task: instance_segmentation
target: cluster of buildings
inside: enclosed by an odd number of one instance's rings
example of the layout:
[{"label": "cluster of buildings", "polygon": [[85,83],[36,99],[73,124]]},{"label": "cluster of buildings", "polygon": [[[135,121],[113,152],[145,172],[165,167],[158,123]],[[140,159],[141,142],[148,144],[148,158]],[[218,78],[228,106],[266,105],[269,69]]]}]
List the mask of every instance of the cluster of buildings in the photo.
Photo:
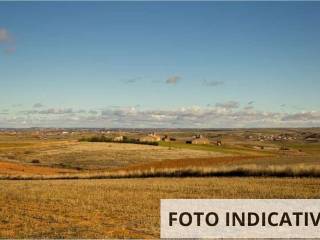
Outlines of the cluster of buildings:
[{"label": "cluster of buildings", "polygon": [[143,136],[139,138],[139,141],[142,142],[159,142],[161,141],[161,137],[156,134],[156,133],[153,132],[147,135],[148,136]]},{"label": "cluster of buildings", "polygon": [[[191,140],[187,140],[186,143],[189,144],[198,144],[203,145],[210,144],[210,140],[207,138],[201,135],[197,135],[193,136]],[[219,146],[223,145],[222,144],[222,143],[219,139],[217,142],[216,140],[216,145]]]},{"label": "cluster of buildings", "polygon": [[[143,136],[142,136],[135,140],[137,140],[140,142],[158,142],[162,141],[167,142],[176,141],[177,139],[173,137],[170,137],[167,135],[162,136],[158,135],[154,132],[153,132]],[[186,140],[185,143],[190,144],[199,144],[197,145],[209,144],[211,143],[209,139],[201,135],[195,135],[190,139]],[[119,135],[112,138],[114,142],[119,142],[123,141],[125,137],[123,135]],[[216,144],[217,146],[221,146],[222,145],[221,141],[217,141]]]},{"label": "cluster of buildings", "polygon": [[249,139],[263,142],[264,141],[287,141],[296,140],[297,138],[293,136],[287,135],[289,134],[284,134],[276,135],[270,134],[272,135],[265,135],[253,136],[251,135],[247,137]]},{"label": "cluster of buildings", "polygon": [[208,144],[210,143],[209,139],[204,137],[201,135],[196,135],[194,136],[193,136],[191,140],[187,140],[186,143],[189,144]]}]

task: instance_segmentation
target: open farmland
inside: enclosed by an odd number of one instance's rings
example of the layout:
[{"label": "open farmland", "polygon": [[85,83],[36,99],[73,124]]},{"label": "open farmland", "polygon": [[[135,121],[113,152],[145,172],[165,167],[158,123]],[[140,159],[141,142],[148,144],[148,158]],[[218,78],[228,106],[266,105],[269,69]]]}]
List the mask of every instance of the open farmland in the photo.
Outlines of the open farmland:
[{"label": "open farmland", "polygon": [[[108,133],[95,130],[74,130],[74,134],[62,134],[63,130],[43,130],[35,134],[32,130],[4,132],[0,135],[0,238],[159,238],[159,207],[160,199],[169,198],[320,198],[320,143],[314,139],[310,143],[305,138],[319,129],[306,130],[302,129],[297,130],[287,129],[279,130],[257,129],[251,130],[205,131],[199,132],[189,130],[159,131],[160,136],[169,135],[175,137],[175,141],[160,141],[158,146],[112,142],[93,142],[79,141],[81,137],[95,136]],[[196,134],[202,134],[209,140],[208,144],[187,144],[186,141]],[[147,132],[125,131],[121,133],[136,139]],[[286,136],[291,135],[280,140],[272,140],[269,136]],[[118,132],[106,136],[117,136]],[[222,145],[218,146],[216,141],[221,141]]]},{"label": "open farmland", "polygon": [[205,151],[189,149],[163,147],[133,144],[107,143],[96,143],[80,142],[73,140],[68,141],[52,141],[12,142],[4,144],[0,144],[0,158],[2,161],[17,162],[25,164],[31,164],[37,160],[36,166],[42,166],[62,168],[94,170],[98,170],[129,166],[133,164],[144,163],[166,159],[195,158],[211,158],[231,155],[231,154],[214,151]]},{"label": "open farmland", "polygon": [[[93,142],[79,141],[80,138],[100,135],[111,137],[119,136],[119,131],[88,130],[84,131],[76,130],[69,131],[47,129],[34,131],[30,130],[20,131],[9,131],[0,133],[0,177],[13,176],[17,177],[22,176],[49,176],[68,176],[85,174],[83,178],[96,175],[103,176],[119,171],[123,172],[156,170],[162,172],[169,170],[192,170],[202,168],[206,171],[229,168],[245,167],[249,166],[250,169],[260,169],[272,167],[290,167],[302,169],[318,168],[320,159],[320,142],[306,142],[306,136],[318,134],[318,129],[306,129],[296,130],[288,129],[278,130],[268,129],[246,130],[210,130],[203,130],[199,132],[188,130],[159,131],[159,136],[169,136],[174,137],[175,141],[160,141],[159,146],[111,142]],[[201,134],[208,139],[208,144],[185,144],[190,137]],[[122,135],[132,138],[138,138],[147,134],[143,131],[121,131]],[[215,143],[222,142],[220,146]]]},{"label": "open farmland", "polygon": [[169,198],[320,198],[320,179],[290,178],[180,178],[149,178],[147,179],[82,180],[28,181],[0,181],[0,237],[5,238],[130,238],[159,238],[159,207],[160,199]]}]

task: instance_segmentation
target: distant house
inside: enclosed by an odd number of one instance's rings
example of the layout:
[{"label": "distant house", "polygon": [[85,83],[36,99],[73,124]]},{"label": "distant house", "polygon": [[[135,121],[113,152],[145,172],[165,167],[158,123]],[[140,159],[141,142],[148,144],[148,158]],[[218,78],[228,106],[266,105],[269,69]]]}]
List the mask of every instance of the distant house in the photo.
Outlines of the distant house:
[{"label": "distant house", "polygon": [[201,138],[197,138],[192,140],[191,143],[194,144],[209,144],[210,143],[208,139],[203,137]]},{"label": "distant house", "polygon": [[155,134],[155,133],[151,133],[146,136],[144,136],[140,138],[139,139],[140,142],[157,142],[161,141],[161,137]]},{"label": "distant house", "polygon": [[162,139],[162,141],[168,142],[173,141],[172,139],[174,138],[169,138],[168,135],[165,135]]},{"label": "distant house", "polygon": [[115,142],[119,142],[123,141],[123,136],[117,136],[113,138],[114,143]]},{"label": "distant house", "polygon": [[209,139],[206,138],[201,135],[197,135],[195,136],[194,136],[192,140],[189,140],[185,142],[188,144],[208,144],[210,143]]}]

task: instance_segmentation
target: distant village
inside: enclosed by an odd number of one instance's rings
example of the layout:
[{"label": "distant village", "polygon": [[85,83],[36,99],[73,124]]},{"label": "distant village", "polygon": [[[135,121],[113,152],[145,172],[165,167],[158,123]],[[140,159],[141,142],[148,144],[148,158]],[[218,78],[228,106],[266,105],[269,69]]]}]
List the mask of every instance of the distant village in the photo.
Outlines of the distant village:
[{"label": "distant village", "polygon": [[1,134],[19,137],[29,137],[43,140],[52,139],[64,139],[69,138],[78,139],[85,136],[93,136],[102,135],[112,139],[115,142],[121,142],[126,138],[132,138],[142,143],[145,142],[174,142],[176,141],[188,144],[199,144],[197,145],[213,144],[219,146],[223,145],[224,141],[232,138],[238,141],[255,142],[287,142],[302,141],[312,143],[320,142],[320,131],[298,130],[293,131],[285,130],[277,130],[277,133],[265,133],[266,129],[262,129],[261,132],[257,129],[253,130],[243,130],[239,129],[235,130],[216,130],[194,129],[156,129],[158,132],[152,131],[155,129],[121,129],[81,128],[68,129],[52,128],[38,128],[16,129],[5,129],[0,129]]}]

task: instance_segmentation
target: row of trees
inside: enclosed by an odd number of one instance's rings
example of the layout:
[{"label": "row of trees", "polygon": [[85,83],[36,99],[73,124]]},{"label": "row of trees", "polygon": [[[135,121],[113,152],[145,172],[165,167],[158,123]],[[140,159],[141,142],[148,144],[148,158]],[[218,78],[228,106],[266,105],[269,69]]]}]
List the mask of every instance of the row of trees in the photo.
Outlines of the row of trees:
[{"label": "row of trees", "polygon": [[113,138],[107,137],[104,135],[100,135],[102,136],[95,136],[86,138],[82,138],[78,141],[95,142],[108,142],[125,143],[135,144],[152,145],[157,146],[160,144],[157,142],[140,142],[139,139],[128,138],[127,136],[124,136],[122,140],[118,141],[120,140],[115,141]]}]

